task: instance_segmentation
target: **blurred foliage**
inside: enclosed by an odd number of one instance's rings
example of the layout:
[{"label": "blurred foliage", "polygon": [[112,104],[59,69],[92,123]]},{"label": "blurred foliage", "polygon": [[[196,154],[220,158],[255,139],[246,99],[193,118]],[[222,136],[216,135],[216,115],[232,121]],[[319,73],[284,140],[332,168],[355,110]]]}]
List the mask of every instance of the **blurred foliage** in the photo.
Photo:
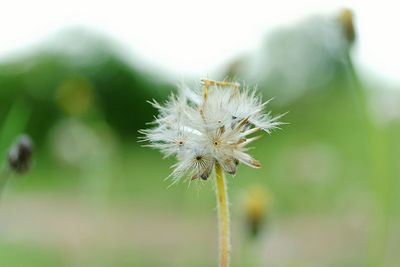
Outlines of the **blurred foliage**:
[{"label": "blurred foliage", "polygon": [[145,123],[152,118],[151,106],[145,101],[166,96],[174,87],[151,75],[133,67],[121,55],[117,53],[109,42],[102,38],[84,31],[73,31],[63,34],[66,34],[56,42],[50,42],[32,53],[14,58],[0,64],[0,121],[4,121],[6,115],[12,104],[16,100],[23,102],[31,111],[31,116],[28,127],[28,132],[39,142],[43,141],[49,129],[58,120],[67,116],[78,116],[90,120],[104,117],[109,124],[119,133],[123,136],[135,136],[138,129],[143,128]]},{"label": "blurred foliage", "polygon": [[[33,170],[25,180],[12,180],[9,185],[10,197],[32,198],[28,207],[36,212],[32,217],[48,215],[50,219],[39,224],[55,226],[63,208],[72,214],[63,227],[70,230],[77,243],[60,245],[60,252],[47,247],[57,241],[46,240],[34,247],[28,238],[41,239],[35,235],[22,238],[19,244],[1,243],[0,266],[214,266],[214,249],[204,237],[213,236],[216,230],[211,217],[215,206],[211,183],[196,180],[189,189],[184,184],[165,190],[169,184],[161,181],[168,175],[173,159],[162,160],[158,153],[136,145],[136,133],[155,115],[155,111],[146,101],[154,98],[161,101],[175,88],[155,73],[144,69],[141,62],[129,62],[114,45],[105,39],[87,32],[73,31],[59,37],[33,52],[0,62],[0,125],[4,125],[0,140],[2,154],[14,135],[23,130],[23,126],[28,121],[28,129],[39,149]],[[368,266],[365,262],[369,249],[376,249],[368,265],[377,266],[385,260],[388,266],[399,259],[396,252],[399,236],[394,226],[400,215],[399,176],[400,116],[390,115],[391,119],[374,121],[369,111],[371,95],[384,93],[359,78],[351,60],[353,44],[357,39],[351,13],[345,11],[337,17],[317,17],[277,31],[268,37],[260,51],[233,61],[223,73],[244,81],[249,85],[258,84],[265,98],[275,97],[269,108],[276,114],[290,111],[283,119],[283,129],[257,142],[252,154],[264,164],[260,171],[241,166],[236,177],[229,177],[233,207],[239,207],[241,189],[256,183],[270,189],[275,207],[267,212],[270,225],[262,231],[262,238],[273,238],[274,222],[279,221],[285,235],[288,220],[299,223],[289,235],[302,229],[297,217],[309,219],[310,230],[296,248],[293,244],[295,235],[280,239],[283,248],[275,258],[278,263],[263,258],[272,247],[262,247],[259,261],[274,266],[313,266],[320,261],[329,266]],[[335,242],[338,238],[334,229],[347,214],[354,216],[356,225],[367,231],[361,234],[371,240],[350,247],[352,237],[342,241],[336,251],[323,241],[313,253],[298,257],[307,244],[320,232],[331,233]],[[86,231],[75,229],[74,216],[85,222],[80,226],[85,229],[99,228],[97,233],[102,238],[88,241],[80,235]],[[108,242],[108,238],[118,234],[119,227],[128,232],[116,243]],[[0,232],[4,236],[13,239],[12,223],[8,223],[9,229]],[[34,203],[36,191],[41,197],[55,201]],[[316,224],[319,218],[327,218],[331,224]],[[56,200],[65,198],[72,211]],[[386,117],[385,109],[377,107],[380,117]],[[233,263],[237,263],[241,253],[235,251]],[[235,227],[234,238],[240,239],[240,232]],[[243,216],[233,208],[233,218]],[[8,214],[12,219],[15,212],[12,205]],[[66,258],[73,258],[78,262],[71,263]],[[349,234],[340,232],[341,238]],[[186,238],[193,240],[189,246]],[[74,247],[83,243],[79,250]],[[41,211],[43,206],[50,210]]]},{"label": "blurred foliage", "polygon": [[[349,50],[354,39],[349,40],[347,36],[349,34],[345,27],[350,27],[350,14],[346,13],[339,18],[318,16],[300,22],[295,25],[277,29],[266,37],[260,50],[252,55],[242,56],[232,62],[227,68],[225,74],[245,81],[258,84],[266,98],[275,98],[275,102],[289,108],[293,102],[303,102],[298,98],[318,97],[329,94],[340,94],[349,90],[349,83],[348,56]],[[340,19],[344,15],[346,19]]]}]

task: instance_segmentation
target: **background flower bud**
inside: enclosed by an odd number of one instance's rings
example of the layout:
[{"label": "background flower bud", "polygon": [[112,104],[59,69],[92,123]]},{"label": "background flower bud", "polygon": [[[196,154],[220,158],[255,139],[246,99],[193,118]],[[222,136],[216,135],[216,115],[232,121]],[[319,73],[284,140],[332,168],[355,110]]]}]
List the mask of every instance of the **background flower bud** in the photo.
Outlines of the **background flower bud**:
[{"label": "background flower bud", "polygon": [[8,162],[10,169],[20,174],[22,174],[28,171],[30,167],[31,163],[32,154],[33,146],[31,138],[27,135],[22,135],[17,138],[15,142],[9,151],[8,158]]},{"label": "background flower bud", "polygon": [[339,18],[341,25],[342,26],[344,35],[349,44],[351,45],[355,42],[356,36],[356,31],[354,25],[354,15],[352,10],[347,8],[344,8],[344,9],[340,11]]},{"label": "background flower bud", "polygon": [[260,186],[254,186],[246,190],[244,197],[243,204],[244,202],[245,221],[248,234],[252,237],[256,237],[259,235],[264,223],[267,219],[268,215],[271,205],[271,197],[268,191],[264,187]]}]

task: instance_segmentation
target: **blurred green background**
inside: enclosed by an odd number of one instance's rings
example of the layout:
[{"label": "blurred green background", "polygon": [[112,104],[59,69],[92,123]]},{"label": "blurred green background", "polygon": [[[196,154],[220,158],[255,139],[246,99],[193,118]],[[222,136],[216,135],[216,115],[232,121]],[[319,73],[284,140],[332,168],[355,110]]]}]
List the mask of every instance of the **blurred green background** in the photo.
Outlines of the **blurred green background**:
[{"label": "blurred green background", "polygon": [[[190,186],[180,184],[167,189],[169,183],[162,180],[169,174],[173,159],[163,159],[158,152],[140,146],[137,142],[138,130],[144,128],[157,112],[145,101],[153,99],[162,101],[177,88],[164,74],[125,59],[112,39],[81,28],[61,32],[57,38],[27,52],[0,60],[0,149],[2,164],[14,138],[21,133],[29,133],[36,144],[32,171],[22,177],[14,176],[7,184],[0,201],[0,266],[141,266],[145,267],[216,266],[217,253],[215,204],[212,181],[197,181]],[[232,212],[233,236],[232,266],[333,266],[398,266],[400,241],[399,217],[400,213],[400,161],[400,111],[394,112],[400,104],[399,91],[384,91],[384,85],[368,84],[353,63],[352,54],[357,38],[350,11],[343,10],[334,17],[312,17],[289,27],[276,29],[263,42],[262,49],[233,59],[218,70],[212,79],[231,78],[252,86],[257,84],[265,99],[274,98],[269,107],[275,115],[289,111],[282,121],[289,123],[256,143],[252,154],[263,163],[263,169],[255,170],[241,165],[237,176],[228,178]],[[265,189],[269,197],[262,228],[256,239],[249,237],[244,196],[254,186]],[[184,79],[189,86],[198,86],[201,77]]]}]

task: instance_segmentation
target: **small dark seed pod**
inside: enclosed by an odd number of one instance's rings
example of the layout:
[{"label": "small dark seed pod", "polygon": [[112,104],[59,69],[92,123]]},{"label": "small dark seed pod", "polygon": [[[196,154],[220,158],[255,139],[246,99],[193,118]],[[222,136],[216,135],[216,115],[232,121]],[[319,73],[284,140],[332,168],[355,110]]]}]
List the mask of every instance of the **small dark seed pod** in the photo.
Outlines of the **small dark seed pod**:
[{"label": "small dark seed pod", "polygon": [[205,172],[206,173],[201,174],[200,177],[202,180],[207,180],[209,176],[209,174]]},{"label": "small dark seed pod", "polygon": [[8,156],[8,163],[10,168],[17,173],[21,174],[26,173],[29,169],[30,168],[33,149],[33,147],[31,139],[28,135],[23,135],[17,138],[17,139],[9,151]]}]

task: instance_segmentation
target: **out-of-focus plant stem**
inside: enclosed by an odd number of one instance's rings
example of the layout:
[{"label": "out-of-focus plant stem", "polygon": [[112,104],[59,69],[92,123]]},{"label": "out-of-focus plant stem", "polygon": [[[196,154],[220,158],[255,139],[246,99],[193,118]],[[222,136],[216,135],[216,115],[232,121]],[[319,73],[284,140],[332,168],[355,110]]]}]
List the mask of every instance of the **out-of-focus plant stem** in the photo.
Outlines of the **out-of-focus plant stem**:
[{"label": "out-of-focus plant stem", "polygon": [[226,182],[223,171],[220,165],[217,163],[215,164],[216,178],[216,193],[217,201],[218,217],[219,239],[219,267],[229,267],[230,255],[230,238],[229,215],[229,208],[227,190]]},{"label": "out-of-focus plant stem", "polygon": [[2,194],[2,193],[7,182],[10,176],[10,172],[8,168],[4,167],[4,169],[3,167],[1,171],[0,169],[0,198]]},{"label": "out-of-focus plant stem", "polygon": [[381,266],[384,261],[388,232],[389,210],[391,194],[391,177],[389,171],[388,147],[387,140],[384,128],[378,126],[372,122],[369,115],[367,99],[365,89],[361,81],[353,64],[349,51],[346,55],[346,59],[353,90],[356,96],[356,101],[360,111],[365,128],[368,142],[367,147],[369,151],[370,184],[371,190],[374,194],[375,202],[373,209],[374,219],[368,230],[369,235],[367,251],[366,253],[367,257],[365,266]]},{"label": "out-of-focus plant stem", "polygon": [[244,243],[241,250],[242,250],[242,257],[243,261],[241,266],[252,267],[256,267],[263,266],[261,262],[261,257],[262,259],[259,249],[261,247],[260,240],[257,238],[247,238]]}]

